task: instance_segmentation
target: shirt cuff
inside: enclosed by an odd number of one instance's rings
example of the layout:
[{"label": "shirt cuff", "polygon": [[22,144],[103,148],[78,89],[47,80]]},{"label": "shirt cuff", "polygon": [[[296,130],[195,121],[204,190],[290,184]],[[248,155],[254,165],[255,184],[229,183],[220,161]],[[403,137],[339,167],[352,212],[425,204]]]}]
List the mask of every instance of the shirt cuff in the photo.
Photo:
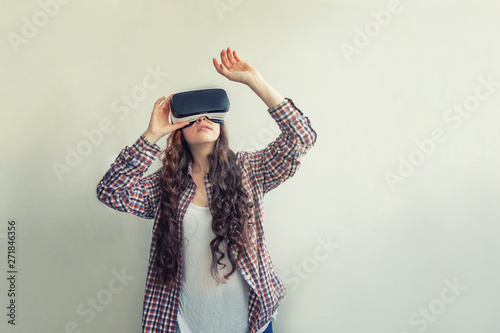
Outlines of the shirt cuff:
[{"label": "shirt cuff", "polygon": [[134,148],[135,147],[141,149],[138,151],[146,150],[154,152],[158,154],[162,153],[161,152],[161,150],[159,146],[155,144],[151,144],[145,137],[144,135],[141,135],[139,139],[136,141],[132,147]]},{"label": "shirt cuff", "polygon": [[142,135],[131,147],[126,147],[123,153],[123,158],[129,163],[134,164],[134,160],[138,164],[147,164],[143,166],[152,164],[161,153],[161,149],[156,144],[152,144]]}]

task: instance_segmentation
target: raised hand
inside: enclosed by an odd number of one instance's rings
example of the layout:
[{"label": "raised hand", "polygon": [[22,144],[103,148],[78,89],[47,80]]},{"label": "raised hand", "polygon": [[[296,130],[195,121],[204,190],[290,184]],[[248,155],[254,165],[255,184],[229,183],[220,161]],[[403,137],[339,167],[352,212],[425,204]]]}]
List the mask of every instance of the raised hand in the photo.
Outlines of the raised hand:
[{"label": "raised hand", "polygon": [[235,50],[231,52],[231,48],[229,46],[227,49],[223,49],[220,54],[221,60],[221,64],[219,64],[216,58],[213,58],[213,63],[218,73],[219,73],[227,78],[232,81],[243,83],[248,85],[255,79],[260,76],[259,72],[252,66],[248,63],[244,61],[240,58]]},{"label": "raised hand", "polygon": [[154,144],[162,137],[172,132],[189,124],[190,123],[186,121],[175,124],[171,124],[169,121],[170,107],[170,99],[172,98],[173,94],[168,97],[164,96],[158,99],[154,105],[148,128],[144,134],[144,135],[149,142]]},{"label": "raised hand", "polygon": [[269,108],[276,106],[284,100],[284,98],[266,82],[258,71],[251,65],[241,59],[235,51],[231,52],[230,46],[225,50],[221,50],[221,65],[217,62],[216,58],[213,58],[213,63],[218,73],[224,76],[230,80],[243,83],[249,86],[263,101]]}]

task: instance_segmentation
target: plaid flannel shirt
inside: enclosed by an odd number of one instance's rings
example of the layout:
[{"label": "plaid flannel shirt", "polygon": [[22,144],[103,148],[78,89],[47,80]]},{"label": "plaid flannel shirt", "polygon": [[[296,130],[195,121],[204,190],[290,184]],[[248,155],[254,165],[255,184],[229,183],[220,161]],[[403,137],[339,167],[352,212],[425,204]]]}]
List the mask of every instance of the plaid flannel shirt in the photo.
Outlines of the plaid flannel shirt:
[{"label": "plaid flannel shirt", "polygon": [[[253,221],[255,225],[252,232],[251,239],[255,248],[240,254],[233,250],[238,263],[239,271],[250,287],[248,332],[255,333],[268,322],[285,295],[285,287],[277,275],[266,246],[263,227],[263,196],[287,179],[293,176],[301,164],[300,159],[316,142],[316,132],[312,129],[309,119],[294,105],[292,100],[287,98],[279,104],[267,111],[279,126],[281,134],[265,148],[257,151],[237,151],[237,163],[242,172],[243,184],[253,203]],[[152,145],[142,136],[130,147],[125,147],[111,166],[97,186],[97,195],[99,200],[110,207],[119,211],[131,213],[142,218],[154,219],[147,277],[143,307],[142,328],[143,332],[175,332],[178,312],[182,277],[182,266],[177,277],[177,281],[171,289],[153,282],[156,275],[154,260],[157,224],[159,220],[161,168],[146,177],[142,176],[161,153],[160,149],[156,144]],[[182,223],[185,211],[195,194],[196,186],[191,178],[185,191],[181,194],[177,218],[179,222],[178,235],[182,236]],[[209,203],[211,199],[210,183],[206,174],[205,181]],[[191,162],[187,173],[191,175]]]}]

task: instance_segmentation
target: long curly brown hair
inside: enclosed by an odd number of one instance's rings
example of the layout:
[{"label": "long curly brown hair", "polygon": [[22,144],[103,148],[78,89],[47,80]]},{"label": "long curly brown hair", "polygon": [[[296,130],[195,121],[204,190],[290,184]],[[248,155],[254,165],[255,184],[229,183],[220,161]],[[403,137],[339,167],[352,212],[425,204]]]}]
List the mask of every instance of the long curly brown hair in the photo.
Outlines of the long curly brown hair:
[{"label": "long curly brown hair", "polygon": [[[238,254],[243,252],[250,244],[250,233],[253,203],[249,201],[249,197],[243,186],[241,172],[236,163],[236,155],[229,147],[227,134],[224,124],[220,124],[220,136],[215,143],[214,150],[207,156],[210,164],[209,177],[211,196],[212,227],[215,237],[210,243],[212,256],[211,275],[218,281],[224,283],[237,268],[236,259],[230,249],[234,249]],[[189,147],[180,129],[170,134],[167,139],[167,145],[161,160],[163,164],[161,182],[161,213],[156,232],[155,264],[156,268],[156,281],[167,286],[171,286],[177,278],[181,263],[182,240],[179,236],[179,198],[189,183],[188,166],[192,158]],[[220,275],[217,267],[226,268],[222,260],[225,256],[221,246],[225,241],[227,246],[227,256],[232,267],[230,272],[224,275],[224,280]]]}]

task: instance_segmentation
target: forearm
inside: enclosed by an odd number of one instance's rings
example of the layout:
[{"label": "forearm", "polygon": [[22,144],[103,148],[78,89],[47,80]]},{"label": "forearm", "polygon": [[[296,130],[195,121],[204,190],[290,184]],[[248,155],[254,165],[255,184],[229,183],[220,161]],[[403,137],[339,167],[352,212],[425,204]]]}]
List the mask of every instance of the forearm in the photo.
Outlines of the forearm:
[{"label": "forearm", "polygon": [[289,178],[293,176],[300,166],[300,160],[315,143],[317,136],[308,118],[295,105],[291,99],[287,98],[283,102],[268,110],[271,116],[275,120],[281,131],[280,135],[264,149],[246,153],[254,161],[250,163],[255,174],[261,183],[265,194]]},{"label": "forearm", "polygon": [[161,153],[160,147],[148,144],[146,138],[141,137],[131,146],[123,149],[100,181],[97,186],[97,197],[101,202],[114,209],[124,212],[128,212],[144,218],[151,218],[154,214],[154,207],[153,203],[158,200],[159,190],[157,179],[160,175],[156,173],[143,178],[144,174]]},{"label": "forearm", "polygon": [[282,102],[285,98],[277,92],[274,88],[270,86],[268,82],[258,73],[250,80],[247,84],[262,100],[268,107],[270,109]]}]

